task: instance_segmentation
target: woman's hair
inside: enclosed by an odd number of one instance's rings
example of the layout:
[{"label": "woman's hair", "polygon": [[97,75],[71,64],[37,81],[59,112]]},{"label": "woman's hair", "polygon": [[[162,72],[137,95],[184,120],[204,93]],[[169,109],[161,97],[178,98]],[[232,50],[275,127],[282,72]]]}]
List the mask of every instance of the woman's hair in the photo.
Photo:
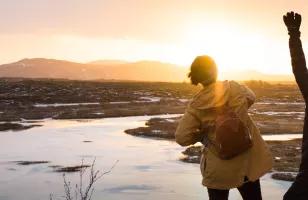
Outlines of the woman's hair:
[{"label": "woman's hair", "polygon": [[209,56],[205,55],[201,55],[203,56],[198,56],[196,57],[191,65],[190,72],[188,75],[188,77],[190,77],[192,84],[197,85],[200,83],[204,85],[204,86],[212,83],[216,82],[217,76],[217,69],[215,61]]}]

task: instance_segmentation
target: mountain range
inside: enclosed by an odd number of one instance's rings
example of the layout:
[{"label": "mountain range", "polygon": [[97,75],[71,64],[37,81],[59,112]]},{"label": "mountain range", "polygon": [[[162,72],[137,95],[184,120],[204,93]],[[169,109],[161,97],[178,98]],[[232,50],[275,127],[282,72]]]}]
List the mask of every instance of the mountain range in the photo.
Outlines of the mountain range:
[{"label": "mountain range", "polygon": [[[77,80],[119,80],[142,81],[182,82],[187,80],[188,67],[184,67],[172,64],[155,61],[126,62],[119,60],[99,60],[87,63],[80,63],[60,60],[41,58],[33,58],[31,59],[25,59],[12,63],[0,65],[0,77],[38,78],[66,79]],[[236,71],[231,73],[223,72],[221,74],[221,79],[238,80],[253,80],[276,81],[292,81],[293,77],[290,75],[271,75],[253,71]]]}]

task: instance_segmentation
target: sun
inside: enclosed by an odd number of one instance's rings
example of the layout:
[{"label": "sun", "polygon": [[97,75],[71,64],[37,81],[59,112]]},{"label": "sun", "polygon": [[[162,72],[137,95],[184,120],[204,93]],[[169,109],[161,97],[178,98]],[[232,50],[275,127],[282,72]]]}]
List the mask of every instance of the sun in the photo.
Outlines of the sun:
[{"label": "sun", "polygon": [[243,70],[243,69],[248,70],[260,66],[266,65],[264,54],[267,42],[263,36],[255,33],[250,33],[239,27],[225,23],[219,22],[221,23],[191,23],[184,33],[183,36],[183,46],[188,51],[180,56],[183,61],[187,63],[188,60],[192,61],[192,57],[205,54],[214,58],[220,70],[218,71]]}]

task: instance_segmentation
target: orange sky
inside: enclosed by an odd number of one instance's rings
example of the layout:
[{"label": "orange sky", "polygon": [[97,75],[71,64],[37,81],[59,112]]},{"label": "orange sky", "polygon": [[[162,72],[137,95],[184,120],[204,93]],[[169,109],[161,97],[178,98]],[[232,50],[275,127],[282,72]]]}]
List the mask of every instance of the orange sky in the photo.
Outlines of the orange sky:
[{"label": "orange sky", "polygon": [[[282,21],[282,14],[291,9],[295,10],[303,14],[303,25],[302,30],[304,44],[308,39],[308,4],[298,0],[214,0],[94,0],[0,0],[0,9],[0,63],[12,62],[27,57],[44,57],[84,62],[101,59],[146,60],[158,60],[188,66],[195,56],[201,54],[208,54],[214,57],[222,71],[235,70],[255,70],[268,73],[291,73],[286,31]],[[308,42],[305,46],[308,49]]]}]

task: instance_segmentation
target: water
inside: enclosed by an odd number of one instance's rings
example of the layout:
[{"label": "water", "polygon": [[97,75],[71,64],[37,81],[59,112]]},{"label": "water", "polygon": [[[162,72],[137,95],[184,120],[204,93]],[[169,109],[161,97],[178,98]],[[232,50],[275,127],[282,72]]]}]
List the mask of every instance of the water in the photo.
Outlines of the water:
[{"label": "water", "polygon": [[279,102],[275,101],[277,102],[271,101],[267,101],[269,102],[263,101],[265,102],[257,102],[254,104],[263,105],[300,105],[304,106],[305,104],[305,102]]},{"label": "water", "polygon": [[39,107],[43,108],[48,107],[58,107],[73,106],[89,105],[100,105],[100,103],[98,102],[94,102],[96,103],[61,103],[45,104],[34,104],[34,107]]},{"label": "water", "polygon": [[285,116],[292,116],[296,115],[294,116],[298,115],[303,116],[305,115],[305,112],[289,112],[285,111],[281,112],[269,111],[265,111],[267,112],[254,112],[257,114],[261,114],[273,116],[278,116],[276,115]]},{"label": "water", "polygon": [[[47,119],[40,123],[44,126],[17,132],[0,132],[0,144],[1,148],[0,155],[0,200],[39,200],[48,199],[50,193],[59,198],[64,194],[62,174],[53,172],[49,165],[79,165],[83,157],[86,163],[90,163],[96,156],[96,165],[98,169],[108,170],[116,160],[120,160],[111,173],[103,177],[95,186],[94,200],[119,200],[123,199],[132,200],[150,200],[154,199],[175,200],[181,200],[188,199],[192,200],[207,199],[207,193],[205,188],[201,186],[201,177],[198,164],[188,164],[179,161],[180,152],[186,149],[170,141],[141,138],[128,135],[122,132],[126,129],[143,126],[146,121],[154,116],[143,116],[139,117],[110,118],[95,120],[53,120]],[[282,199],[282,195],[291,183],[282,181],[275,181],[267,175],[261,179],[264,199]],[[18,160],[48,160],[52,163],[36,165],[19,166],[11,162]],[[78,173],[74,173],[67,176],[73,185],[78,182]],[[231,190],[230,199],[236,200],[241,198],[236,190]],[[85,140],[94,141],[91,143],[84,143]],[[164,116],[169,117],[174,115]]]},{"label": "water", "polygon": [[277,135],[263,135],[264,140],[269,141],[285,141],[294,139],[298,139],[302,138],[302,134],[279,134]]}]

